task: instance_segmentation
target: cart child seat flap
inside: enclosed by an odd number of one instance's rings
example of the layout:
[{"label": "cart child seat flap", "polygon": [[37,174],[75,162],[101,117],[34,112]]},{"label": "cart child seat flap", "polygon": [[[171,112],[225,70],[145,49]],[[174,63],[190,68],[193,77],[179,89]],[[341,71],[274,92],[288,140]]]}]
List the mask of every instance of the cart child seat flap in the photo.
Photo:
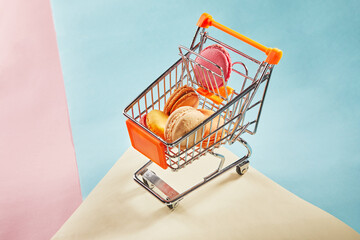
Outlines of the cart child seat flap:
[{"label": "cart child seat flap", "polygon": [[167,167],[165,155],[165,147],[163,143],[147,132],[138,125],[129,119],[127,119],[126,122],[127,127],[131,142],[132,146],[144,155],[150,159],[164,169],[168,168]]}]

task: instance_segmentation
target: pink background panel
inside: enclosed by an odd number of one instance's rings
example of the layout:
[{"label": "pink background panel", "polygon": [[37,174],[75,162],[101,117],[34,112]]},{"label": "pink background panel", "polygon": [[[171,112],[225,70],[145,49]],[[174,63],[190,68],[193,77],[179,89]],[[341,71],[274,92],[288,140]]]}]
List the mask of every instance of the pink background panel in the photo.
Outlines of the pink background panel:
[{"label": "pink background panel", "polygon": [[0,239],[48,239],[56,232],[82,201],[74,149],[72,139],[65,92],[50,5],[49,0],[35,0],[31,1],[23,0],[0,0],[0,172]]}]

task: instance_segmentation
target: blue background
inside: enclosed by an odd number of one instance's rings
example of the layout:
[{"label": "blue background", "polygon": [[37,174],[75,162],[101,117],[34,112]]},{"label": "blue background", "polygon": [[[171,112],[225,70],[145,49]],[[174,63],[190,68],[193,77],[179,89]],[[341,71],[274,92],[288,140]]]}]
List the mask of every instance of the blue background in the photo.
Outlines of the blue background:
[{"label": "blue background", "polygon": [[[359,1],[179,1],[157,1],[79,0],[75,1],[51,0],[69,108],[83,197],[84,199],[130,145],[122,111],[127,104],[173,63],[178,59],[178,44],[189,46],[196,28],[195,24],[202,12],[208,12],[218,21],[270,47],[277,47],[283,50],[284,56],[273,73],[258,132],[255,136],[247,139],[254,151],[251,161],[251,165],[293,193],[332,214],[360,232],[360,129],[359,125],[360,113],[358,103],[360,88],[359,65],[360,26]],[[229,44],[237,47],[237,40],[231,39]],[[240,154],[235,147],[231,147],[232,152]]]}]

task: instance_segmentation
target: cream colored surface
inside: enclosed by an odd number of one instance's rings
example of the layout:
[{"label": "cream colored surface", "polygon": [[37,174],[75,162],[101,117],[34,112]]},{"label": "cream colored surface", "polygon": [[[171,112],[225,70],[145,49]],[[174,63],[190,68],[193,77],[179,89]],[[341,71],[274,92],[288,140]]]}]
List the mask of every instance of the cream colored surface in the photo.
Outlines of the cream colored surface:
[{"label": "cream colored surface", "polygon": [[[278,239],[360,239],[360,235],[344,223],[327,213],[294,195],[252,168],[243,176],[239,176],[232,169],[186,197],[180,203],[175,211],[171,211],[140,186],[132,180],[132,174],[146,162],[146,158],[133,149],[129,148],[83,203],[56,234],[53,239],[154,239]],[[202,159],[175,173],[155,168],[156,173],[166,172],[164,178],[175,182],[177,186],[183,183],[182,179],[188,181],[197,173],[203,174],[205,166],[216,166],[216,161],[212,159]],[[231,161],[238,158],[223,147],[219,151]]]}]

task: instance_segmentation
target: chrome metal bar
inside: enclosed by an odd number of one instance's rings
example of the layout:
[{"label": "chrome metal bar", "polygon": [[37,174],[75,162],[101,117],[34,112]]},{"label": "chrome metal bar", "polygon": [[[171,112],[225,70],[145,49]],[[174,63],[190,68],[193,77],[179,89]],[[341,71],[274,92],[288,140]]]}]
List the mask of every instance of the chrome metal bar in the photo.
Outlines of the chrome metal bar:
[{"label": "chrome metal bar", "polygon": [[270,70],[270,71],[266,80],[264,81],[267,81],[265,87],[262,98],[260,108],[259,106],[259,110],[256,121],[256,124],[254,128],[253,134],[255,134],[257,130],[259,121],[260,121],[261,111],[262,111],[263,103],[265,99],[268,87],[270,81],[271,75],[273,68],[272,64],[269,68]]},{"label": "chrome metal bar", "polygon": [[[217,43],[234,52],[254,62],[260,65],[261,63],[262,62],[258,60],[249,56],[246,54],[228,45],[215,38],[210,36],[211,35],[206,34],[206,35],[206,38],[211,40]],[[199,34],[204,35],[205,35],[205,34],[201,33]]]},{"label": "chrome metal bar", "polygon": [[258,101],[249,107],[247,110],[248,111],[262,102],[262,100],[260,100]]},{"label": "chrome metal bar", "polygon": [[167,196],[170,200],[176,198],[179,194],[178,192],[171,187],[154,173],[154,172],[150,170],[146,170],[142,175],[142,177],[159,189],[159,190]]},{"label": "chrome metal bar", "polygon": [[229,142],[230,144],[234,143],[234,142],[247,128],[250,124],[250,123],[245,124],[247,125],[242,126],[236,135],[235,134],[234,136],[235,132],[234,133],[230,138]]},{"label": "chrome metal bar", "polygon": [[190,49],[191,47],[191,50],[194,46],[195,42],[200,30],[200,27],[198,27],[196,31],[192,41]]},{"label": "chrome metal bar", "polygon": [[206,181],[210,178],[215,174],[221,171],[221,170],[223,166],[225,161],[225,157],[223,155],[210,151],[209,153],[216,157],[220,159],[219,165],[217,169],[218,170],[216,170],[212,173],[205,177],[204,178],[205,182]]},{"label": "chrome metal bar", "polygon": [[202,28],[202,30],[200,34],[200,42],[199,51],[198,49],[199,53],[202,51],[203,45],[205,43],[206,39],[204,36],[206,32],[205,33],[205,28]]},{"label": "chrome metal bar", "polygon": [[[137,171],[134,175],[134,180],[138,183],[154,196],[159,200],[164,203],[167,204],[171,204],[176,202],[180,200],[184,197],[198,188],[209,182],[234,167],[243,165],[249,161],[247,159],[251,156],[252,152],[250,145],[244,140],[240,138],[239,141],[246,148],[248,152],[246,155],[234,162],[223,168],[221,165],[221,170],[210,176],[204,178],[204,180],[198,183],[191,187],[187,190],[177,195],[174,192],[168,193],[172,196],[176,195],[176,197],[170,198],[164,198],[148,186],[142,181],[137,177],[147,172],[147,168],[152,162],[150,161]],[[172,189],[170,186],[169,187]]]}]

